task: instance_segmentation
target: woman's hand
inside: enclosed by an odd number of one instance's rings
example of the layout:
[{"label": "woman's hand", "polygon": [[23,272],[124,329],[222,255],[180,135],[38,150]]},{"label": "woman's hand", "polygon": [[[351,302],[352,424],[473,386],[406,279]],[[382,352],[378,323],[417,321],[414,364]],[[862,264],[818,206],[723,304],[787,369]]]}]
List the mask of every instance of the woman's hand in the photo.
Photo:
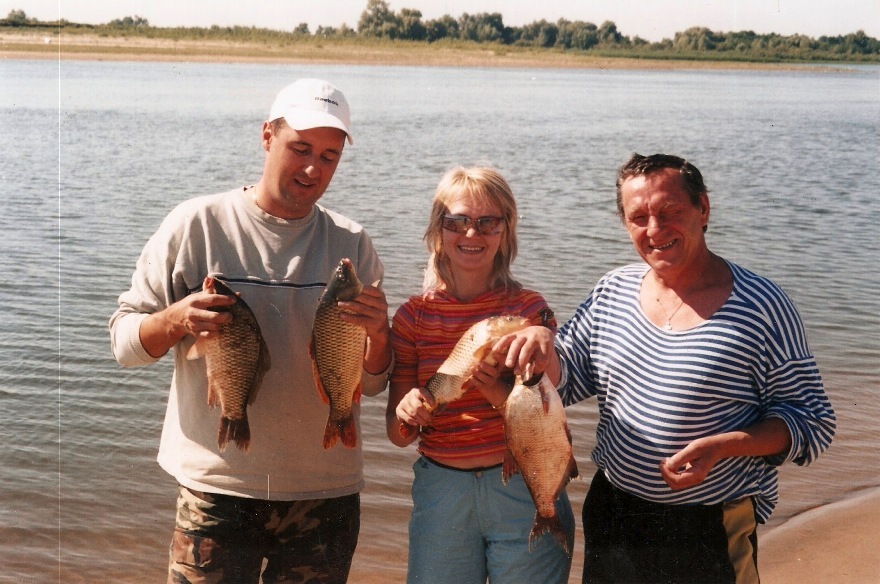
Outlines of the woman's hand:
[{"label": "woman's hand", "polygon": [[427,389],[423,388],[412,388],[409,392],[405,394],[395,409],[395,415],[400,422],[412,427],[416,428],[430,425],[433,419],[433,412],[436,407],[436,403],[433,397]]}]

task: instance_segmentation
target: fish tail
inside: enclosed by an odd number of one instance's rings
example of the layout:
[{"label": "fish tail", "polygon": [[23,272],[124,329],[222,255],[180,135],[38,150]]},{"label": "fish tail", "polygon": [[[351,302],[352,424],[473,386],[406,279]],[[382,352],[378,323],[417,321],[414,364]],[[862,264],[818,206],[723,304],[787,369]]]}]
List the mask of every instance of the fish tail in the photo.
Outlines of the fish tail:
[{"label": "fish tail", "polygon": [[329,449],[335,445],[339,437],[339,429],[336,424],[332,420],[328,420],[323,438],[323,445],[324,449]]},{"label": "fish tail", "polygon": [[550,533],[564,551],[570,558],[571,554],[568,536],[563,527],[559,516],[555,514],[549,517],[545,517],[536,513],[534,525],[529,536],[529,551],[533,550],[536,540],[546,533]]},{"label": "fish tail", "polygon": [[399,428],[399,432],[402,437],[407,438],[411,437],[418,431],[417,427],[410,425],[404,422],[400,422]]},{"label": "fish tail", "polygon": [[348,418],[340,422],[341,437],[343,445],[349,448],[354,448],[357,444],[357,438],[356,427],[353,416],[349,416]]},{"label": "fish tail", "polygon": [[249,450],[250,440],[250,432],[248,420],[246,416],[239,419],[231,419],[221,415],[220,426],[218,432],[218,445],[221,452],[224,451],[226,446],[230,440],[235,442],[238,448],[246,452]]},{"label": "fish tail", "polygon": [[344,446],[350,448],[354,448],[357,443],[356,429],[353,416],[348,416],[347,418],[340,420],[329,419],[326,426],[323,441],[323,445],[326,450],[333,447],[340,438]]}]

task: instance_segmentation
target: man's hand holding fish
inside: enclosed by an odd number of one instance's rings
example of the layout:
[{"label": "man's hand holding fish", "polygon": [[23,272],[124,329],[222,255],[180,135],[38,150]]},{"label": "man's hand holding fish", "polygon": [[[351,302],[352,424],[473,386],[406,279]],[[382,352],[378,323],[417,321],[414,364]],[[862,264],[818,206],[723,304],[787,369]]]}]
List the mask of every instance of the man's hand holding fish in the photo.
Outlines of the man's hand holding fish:
[{"label": "man's hand holding fish", "polygon": [[229,322],[231,313],[213,309],[230,306],[235,303],[235,299],[215,292],[203,291],[191,294],[161,310],[146,317],[140,328],[140,340],[147,352],[153,357],[159,358],[186,336],[205,337],[217,333],[221,326]]},{"label": "man's hand holding fish", "polygon": [[[157,461],[178,485],[176,519],[168,556],[168,581],[206,582],[211,581],[347,581],[358,537],[364,456],[358,439],[361,407],[353,407],[355,395],[374,396],[385,390],[393,361],[385,296],[378,287],[385,271],[366,229],[355,221],[318,203],[330,184],[347,146],[352,144],[350,111],[343,92],[324,80],[309,78],[291,82],[278,93],[267,115],[255,127],[265,162],[259,180],[226,191],[187,198],[170,211],[144,246],[130,282],[109,322],[112,351],[119,364],[127,367],[152,365],[172,348],[174,361]],[[358,280],[356,293],[321,303],[321,295],[341,257]],[[316,378],[314,357],[324,350],[340,349],[342,358],[319,359],[326,377]],[[338,328],[343,334],[313,334],[319,316],[324,329]],[[375,284],[362,290],[361,280]]]},{"label": "man's hand holding fish", "polygon": [[525,378],[545,372],[554,385],[558,382],[560,374],[559,363],[553,344],[554,332],[544,326],[531,326],[504,336],[497,341],[492,350],[492,355],[506,367]]},{"label": "man's hand holding fish", "polygon": [[352,300],[339,302],[340,318],[344,321],[364,327],[367,335],[366,348],[364,359],[364,369],[371,373],[377,373],[385,370],[389,367],[390,357],[389,343],[390,329],[388,318],[388,305],[384,294],[378,287],[378,281],[372,286],[364,286],[361,294]]}]

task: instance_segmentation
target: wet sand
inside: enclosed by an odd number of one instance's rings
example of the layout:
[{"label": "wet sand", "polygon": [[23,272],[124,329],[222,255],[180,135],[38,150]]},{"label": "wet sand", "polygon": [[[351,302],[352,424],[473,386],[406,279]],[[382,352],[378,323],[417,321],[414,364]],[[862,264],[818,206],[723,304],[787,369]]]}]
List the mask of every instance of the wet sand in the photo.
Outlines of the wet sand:
[{"label": "wet sand", "polygon": [[759,569],[763,584],[800,584],[819,583],[852,584],[880,583],[880,489],[873,489],[848,499],[805,512],[759,536]]}]

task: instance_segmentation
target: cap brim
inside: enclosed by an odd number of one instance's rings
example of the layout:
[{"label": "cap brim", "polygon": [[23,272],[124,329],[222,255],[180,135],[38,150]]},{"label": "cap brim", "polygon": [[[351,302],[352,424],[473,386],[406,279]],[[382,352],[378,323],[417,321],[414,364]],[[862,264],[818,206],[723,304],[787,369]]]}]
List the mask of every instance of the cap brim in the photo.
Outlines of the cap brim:
[{"label": "cap brim", "polygon": [[290,127],[295,130],[305,130],[323,127],[330,127],[337,128],[346,133],[348,144],[353,144],[353,139],[350,131],[341,120],[337,117],[328,113],[316,111],[299,110],[282,116]]}]

